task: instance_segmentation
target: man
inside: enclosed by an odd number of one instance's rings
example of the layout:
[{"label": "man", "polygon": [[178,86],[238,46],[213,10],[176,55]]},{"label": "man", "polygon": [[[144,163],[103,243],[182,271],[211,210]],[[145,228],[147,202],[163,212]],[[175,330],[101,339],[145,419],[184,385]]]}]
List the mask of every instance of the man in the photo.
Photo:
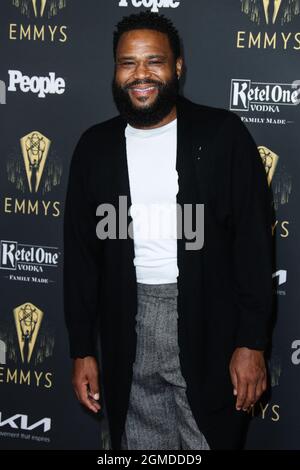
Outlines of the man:
[{"label": "man", "polygon": [[[121,115],[89,129],[82,135],[72,159],[65,210],[65,252],[64,275],[65,311],[70,341],[71,356],[74,360],[73,384],[79,401],[95,413],[100,410],[99,399],[103,396],[98,383],[102,378],[111,438],[112,449],[237,449],[242,447],[249,418],[248,411],[266,390],[266,372],[264,354],[270,335],[272,284],[270,195],[264,168],[253,139],[238,117],[229,111],[194,104],[178,94],[178,84],[184,68],[178,33],[170,21],[162,15],[145,12],[123,18],[114,34],[115,73],[112,92]],[[165,236],[151,236],[146,229],[161,229],[161,220],[150,211],[156,205],[169,209]],[[116,212],[117,229],[103,235],[110,222],[106,216],[112,206]],[[99,373],[97,362],[96,339],[99,330],[102,362]],[[124,208],[119,201],[127,197],[125,217],[127,233],[124,234]],[[199,242],[199,227],[204,230],[204,243]],[[137,211],[142,206],[147,217],[141,218]],[[200,217],[204,204],[204,225]],[[174,215],[178,225],[174,234]]]}]

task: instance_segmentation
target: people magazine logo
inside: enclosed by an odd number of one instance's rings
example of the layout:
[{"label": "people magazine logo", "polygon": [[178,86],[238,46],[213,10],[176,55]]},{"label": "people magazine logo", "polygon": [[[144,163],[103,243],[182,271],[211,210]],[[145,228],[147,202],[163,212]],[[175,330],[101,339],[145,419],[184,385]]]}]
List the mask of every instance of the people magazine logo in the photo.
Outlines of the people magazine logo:
[{"label": "people magazine logo", "polygon": [[137,8],[144,7],[150,9],[150,11],[157,13],[160,9],[165,8],[170,8],[174,9],[179,7],[182,2],[182,0],[118,0],[118,6],[121,7],[133,7]]},{"label": "people magazine logo", "polygon": [[64,94],[66,87],[65,80],[61,77],[56,77],[55,72],[49,72],[47,76],[36,76],[38,75],[30,76],[24,74],[19,70],[8,70],[8,87],[3,79],[0,82],[0,104],[6,104],[7,100],[8,92],[19,95],[20,93],[30,95],[32,94],[39,98],[45,99],[48,95],[60,95]]}]

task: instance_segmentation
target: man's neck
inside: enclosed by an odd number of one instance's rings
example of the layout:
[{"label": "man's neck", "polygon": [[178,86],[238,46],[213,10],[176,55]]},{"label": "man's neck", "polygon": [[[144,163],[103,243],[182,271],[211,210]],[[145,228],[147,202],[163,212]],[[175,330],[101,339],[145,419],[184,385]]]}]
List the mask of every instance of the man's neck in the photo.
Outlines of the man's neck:
[{"label": "man's neck", "polygon": [[177,115],[177,113],[176,106],[174,106],[169,114],[158,123],[152,126],[131,126],[139,129],[143,129],[145,130],[150,129],[148,130],[153,129],[161,127],[169,123],[175,119],[176,119]]}]

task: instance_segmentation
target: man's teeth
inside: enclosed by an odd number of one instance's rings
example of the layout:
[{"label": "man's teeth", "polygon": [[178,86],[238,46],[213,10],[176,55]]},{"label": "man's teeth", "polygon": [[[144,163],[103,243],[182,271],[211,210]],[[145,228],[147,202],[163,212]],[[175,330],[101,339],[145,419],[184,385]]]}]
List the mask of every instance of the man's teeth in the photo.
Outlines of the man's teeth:
[{"label": "man's teeth", "polygon": [[152,87],[144,88],[133,88],[133,92],[134,91],[142,92],[151,90],[155,88],[154,86],[150,86]]}]

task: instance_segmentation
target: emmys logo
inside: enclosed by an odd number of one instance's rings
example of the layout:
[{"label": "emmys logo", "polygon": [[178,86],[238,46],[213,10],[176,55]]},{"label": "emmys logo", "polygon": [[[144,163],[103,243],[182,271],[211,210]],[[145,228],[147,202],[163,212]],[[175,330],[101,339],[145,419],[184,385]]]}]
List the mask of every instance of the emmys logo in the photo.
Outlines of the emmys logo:
[{"label": "emmys logo", "polygon": [[54,186],[59,184],[62,171],[61,165],[57,161],[53,162],[48,162],[48,170],[45,172],[45,167],[48,156],[51,143],[49,139],[38,131],[33,131],[20,139],[20,144],[23,162],[23,166],[20,166],[19,159],[15,159],[8,162],[7,168],[9,181],[15,184],[18,189],[25,193],[26,185],[31,193],[37,193],[40,189],[42,177],[44,174],[44,183],[42,188],[42,192],[49,192],[52,188]]},{"label": "emmys logo", "polygon": [[35,387],[39,389],[51,389],[53,384],[53,373],[49,369],[45,369],[42,364],[47,364],[53,355],[55,340],[53,328],[51,321],[40,308],[29,302],[27,302],[16,307],[7,315],[2,311],[0,330],[0,383],[21,386],[28,388]]},{"label": "emmys logo", "polygon": [[[67,26],[63,25],[53,24],[53,17],[57,16],[59,12],[67,6],[67,0],[11,0],[14,7],[17,7],[21,14],[28,19],[33,19],[34,24],[12,23],[9,24],[9,39],[14,41],[18,40],[37,41],[46,42],[46,41],[63,43],[67,41]],[[42,24],[46,20],[51,20],[50,24]]]},{"label": "emmys logo", "polygon": [[[132,6],[138,8],[143,6],[147,8],[151,9],[152,12],[159,12],[160,7],[161,8],[176,8],[181,5],[180,4],[180,0],[131,0],[130,2]],[[128,7],[129,5],[129,0],[119,0],[119,7]]]},{"label": "emmys logo", "polygon": [[16,7],[20,9],[20,13],[28,17],[34,16],[36,18],[41,18],[45,16],[49,18],[56,16],[59,12],[61,10],[66,7],[66,0],[12,0],[12,4]]},{"label": "emmys logo", "polygon": [[270,185],[272,181],[273,176],[275,172],[279,157],[279,156],[266,147],[264,146],[259,146],[258,149],[264,165],[267,176],[268,184]]},{"label": "emmys logo", "polygon": [[[60,158],[53,152],[49,161],[49,150],[52,142],[45,136],[36,130],[29,133],[20,139],[21,156],[15,148],[9,158],[6,165],[8,180],[15,186],[17,190],[23,193],[38,194],[44,194],[50,192],[56,186],[60,184],[62,173],[62,163]],[[47,217],[51,210],[54,217],[60,216],[60,202],[41,199],[24,199],[9,197],[4,197],[4,213],[14,213],[31,214],[40,215],[42,211]]]},{"label": "emmys logo", "polygon": [[251,21],[260,27],[262,26],[267,29],[263,31],[247,31],[237,31],[236,47],[240,49],[250,49],[254,48],[261,49],[279,49],[285,51],[296,50],[300,50],[300,31],[295,31],[279,30],[280,26],[284,26],[291,23],[294,18],[298,17],[300,13],[300,0],[241,0],[241,11],[248,16]]},{"label": "emmys logo", "polygon": [[34,348],[36,341],[40,328],[43,316],[43,312],[31,303],[24,303],[13,310],[20,352],[21,354],[22,362],[29,363],[31,359]]},{"label": "emmys logo", "polygon": [[27,177],[28,184],[30,192],[37,192],[39,187],[45,164],[48,154],[51,142],[48,138],[37,131],[33,131],[32,133],[28,134],[22,138],[20,140],[23,158]]},{"label": "emmys logo", "polygon": [[279,19],[282,25],[283,24],[291,22],[295,16],[299,15],[300,11],[300,0],[241,0],[241,6],[242,12],[246,14],[251,20],[259,25],[263,22],[268,25],[272,24],[274,25]]},{"label": "emmys logo", "polygon": [[[258,150],[265,168],[267,179],[269,186],[272,184],[272,193],[273,199],[272,203],[276,211],[280,205],[287,204],[292,191],[292,183],[290,174],[286,170],[284,165],[277,169],[279,160],[279,155],[278,155],[270,149],[264,146],[259,146]],[[290,223],[287,221],[283,221],[280,226],[282,230],[281,237],[284,238],[289,236],[289,232],[286,226]],[[276,274],[280,273],[280,281],[281,281],[283,274],[287,271],[278,271]],[[273,234],[278,222],[277,220],[272,228]],[[279,282],[278,286],[283,283]]]}]

